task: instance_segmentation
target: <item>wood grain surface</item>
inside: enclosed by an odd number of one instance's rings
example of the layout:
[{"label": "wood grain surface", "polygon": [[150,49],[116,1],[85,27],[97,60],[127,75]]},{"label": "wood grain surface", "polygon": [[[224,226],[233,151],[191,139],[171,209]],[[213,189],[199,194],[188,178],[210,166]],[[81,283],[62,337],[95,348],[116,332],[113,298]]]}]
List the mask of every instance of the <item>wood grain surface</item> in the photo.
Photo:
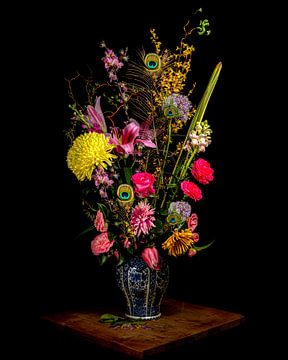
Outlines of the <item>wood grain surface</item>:
[{"label": "wood grain surface", "polygon": [[136,358],[142,359],[146,357],[168,351],[176,346],[180,346],[219,332],[239,325],[244,320],[244,316],[240,314],[188,303],[171,299],[166,299],[161,306],[162,314],[161,319],[143,322],[146,326],[138,328],[130,329],[118,327],[114,328],[109,325],[99,321],[101,315],[108,312],[118,315],[122,315],[119,309],[103,308],[98,307],[97,309],[82,311],[71,311],[43,316],[42,319],[56,326],[78,335],[101,346],[111,349]]}]

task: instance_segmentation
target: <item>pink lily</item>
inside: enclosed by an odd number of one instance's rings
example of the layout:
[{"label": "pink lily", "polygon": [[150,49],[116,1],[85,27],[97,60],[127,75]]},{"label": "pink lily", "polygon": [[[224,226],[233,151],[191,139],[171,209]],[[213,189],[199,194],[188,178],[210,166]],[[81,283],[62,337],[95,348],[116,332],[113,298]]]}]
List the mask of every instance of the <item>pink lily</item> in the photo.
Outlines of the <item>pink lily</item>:
[{"label": "pink lily", "polygon": [[140,143],[147,147],[152,148],[156,148],[156,145],[150,140],[139,139],[140,131],[140,127],[138,123],[132,121],[127,125],[126,125],[121,134],[118,129],[114,128],[112,130],[112,135],[109,142],[116,145],[115,151],[122,155],[134,154],[134,148],[135,144]]},{"label": "pink lily", "polygon": [[100,133],[107,133],[107,128],[106,124],[101,107],[100,102],[100,98],[102,97],[96,97],[96,102],[95,107],[94,107],[90,105],[87,106],[88,117],[87,121],[89,125],[88,131]]},{"label": "pink lily", "polygon": [[143,259],[151,269],[156,270],[160,270],[161,265],[158,250],[154,247],[150,248],[145,248],[142,253],[142,257]]}]

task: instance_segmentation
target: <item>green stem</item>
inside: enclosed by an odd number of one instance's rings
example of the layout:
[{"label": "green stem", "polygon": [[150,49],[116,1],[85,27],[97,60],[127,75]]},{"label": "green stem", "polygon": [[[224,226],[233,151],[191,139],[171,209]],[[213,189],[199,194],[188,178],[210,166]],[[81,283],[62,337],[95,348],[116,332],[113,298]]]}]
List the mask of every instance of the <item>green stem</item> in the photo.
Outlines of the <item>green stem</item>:
[{"label": "green stem", "polygon": [[[163,183],[163,178],[168,155],[170,143],[171,142],[172,124],[172,119],[169,119],[168,128],[168,142],[166,147],[164,151],[164,160],[162,168],[160,175],[160,180],[158,188],[159,191],[159,189]],[[166,190],[165,193],[163,197],[163,200],[161,204],[160,208],[162,208],[164,204],[166,196]]]},{"label": "green stem", "polygon": [[[186,157],[186,158],[183,166],[179,177],[179,181],[182,181],[184,179],[188,169],[189,169],[190,166],[192,161],[193,160],[195,155],[196,155],[197,151],[198,148],[196,147],[193,151],[189,158],[189,160],[188,157]],[[187,158],[188,160],[187,162]]]}]

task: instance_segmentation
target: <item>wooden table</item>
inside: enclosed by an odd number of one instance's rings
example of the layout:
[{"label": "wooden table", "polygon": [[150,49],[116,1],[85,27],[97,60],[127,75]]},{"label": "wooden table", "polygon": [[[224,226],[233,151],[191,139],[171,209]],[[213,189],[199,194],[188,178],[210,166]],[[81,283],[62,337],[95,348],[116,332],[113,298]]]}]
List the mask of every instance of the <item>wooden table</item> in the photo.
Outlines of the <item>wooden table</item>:
[{"label": "wooden table", "polygon": [[115,313],[115,309],[101,308],[91,311],[73,311],[43,316],[42,319],[60,328],[89,340],[102,347],[111,349],[133,357],[141,359],[168,351],[177,347],[208,336],[210,334],[215,334],[224,330],[230,329],[241,324],[244,319],[243,315],[212,308],[196,305],[180,301],[170,299],[166,299],[161,306],[162,316],[159,320],[144,322],[145,326],[130,329],[126,327],[112,327],[108,324],[99,322],[100,316],[104,313],[110,312],[116,315],[122,315],[119,311]]}]

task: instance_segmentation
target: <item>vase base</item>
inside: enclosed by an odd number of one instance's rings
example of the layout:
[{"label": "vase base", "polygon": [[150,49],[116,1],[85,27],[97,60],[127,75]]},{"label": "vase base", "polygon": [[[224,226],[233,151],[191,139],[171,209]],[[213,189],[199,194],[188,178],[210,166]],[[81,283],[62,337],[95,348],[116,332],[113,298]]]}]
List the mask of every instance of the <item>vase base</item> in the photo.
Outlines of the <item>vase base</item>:
[{"label": "vase base", "polygon": [[141,320],[145,321],[150,320],[155,320],[160,318],[161,317],[161,313],[151,316],[136,316],[125,314],[125,317],[132,320]]}]

